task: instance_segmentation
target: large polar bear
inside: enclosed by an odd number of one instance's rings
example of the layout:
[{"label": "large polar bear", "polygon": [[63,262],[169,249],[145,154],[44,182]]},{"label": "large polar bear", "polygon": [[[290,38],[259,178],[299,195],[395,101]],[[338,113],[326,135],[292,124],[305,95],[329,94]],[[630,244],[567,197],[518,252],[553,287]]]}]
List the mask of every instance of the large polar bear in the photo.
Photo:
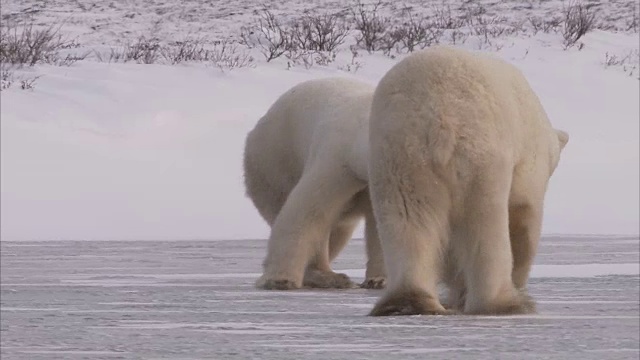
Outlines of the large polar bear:
[{"label": "large polar bear", "polygon": [[248,135],[245,143],[244,170],[246,193],[271,228],[263,276],[256,282],[259,288],[284,290],[305,287],[334,288],[348,288],[354,285],[346,275],[333,272],[329,264],[343,248],[361,219],[365,217],[366,250],[368,257],[365,282],[361,286],[368,288],[382,288],[386,282],[383,260],[367,189],[368,118],[374,87],[366,83],[339,78],[306,81],[290,89],[276,101]]},{"label": "large polar bear", "polygon": [[394,66],[382,79],[374,94],[370,122],[369,187],[387,272],[387,288],[370,315],[446,314],[454,312],[444,308],[438,299],[437,284],[443,280],[450,288],[449,300],[453,308],[469,314],[498,314],[535,312],[534,302],[525,294],[525,288],[540,236],[544,197],[549,179],[558,164],[560,154],[568,139],[566,132],[553,129],[539,100],[520,71],[503,61],[487,56],[447,47],[435,47],[409,56]]}]

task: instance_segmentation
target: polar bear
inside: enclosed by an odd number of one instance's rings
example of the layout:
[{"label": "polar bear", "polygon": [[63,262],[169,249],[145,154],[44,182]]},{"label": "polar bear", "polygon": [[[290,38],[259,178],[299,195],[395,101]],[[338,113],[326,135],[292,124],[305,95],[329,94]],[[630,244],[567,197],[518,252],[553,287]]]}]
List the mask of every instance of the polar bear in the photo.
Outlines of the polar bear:
[{"label": "polar bear", "polygon": [[[385,291],[369,315],[447,314],[460,311],[467,314],[510,314],[535,312],[535,304],[526,294],[525,288],[540,236],[544,196],[548,182],[559,161],[560,154],[569,139],[567,134],[552,127],[539,100],[520,71],[506,62],[491,57],[448,47],[437,46],[411,55],[395,65],[382,79],[375,91],[370,118],[369,189],[382,247],[388,277]],[[438,298],[437,285],[441,280],[450,287],[449,300],[453,309],[445,309]]]},{"label": "polar bear", "polygon": [[344,247],[361,219],[365,218],[366,251],[368,258],[365,280],[361,287],[370,288],[383,288],[385,283],[385,269],[367,189],[368,118],[374,87],[366,83],[342,78],[329,78],[304,82],[289,90],[276,101],[247,136],[244,155],[244,174],[246,193],[271,228],[267,255],[263,265],[264,273],[256,285],[261,288],[285,290],[305,287],[330,288],[348,288],[354,285],[346,275],[334,273],[329,264]]}]

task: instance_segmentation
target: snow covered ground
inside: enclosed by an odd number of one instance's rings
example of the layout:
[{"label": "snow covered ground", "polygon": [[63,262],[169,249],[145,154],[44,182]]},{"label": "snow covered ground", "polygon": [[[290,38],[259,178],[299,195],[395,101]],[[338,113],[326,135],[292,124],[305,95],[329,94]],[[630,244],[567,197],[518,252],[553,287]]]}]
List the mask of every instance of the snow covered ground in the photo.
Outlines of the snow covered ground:
[{"label": "snow covered ground", "polygon": [[[1,242],[1,310],[2,314],[0,348],[2,359],[322,359],[584,359],[637,359],[640,354],[640,299],[637,237],[545,237],[542,243],[528,288],[538,304],[538,314],[523,316],[419,316],[374,318],[366,316],[379,296],[381,291],[357,289],[329,291],[305,290],[287,292],[258,290],[252,285],[259,275],[266,244],[264,240],[196,241]],[[363,240],[351,242],[337,260],[336,269],[352,274],[355,281],[363,280],[361,270],[365,261]]]},{"label": "snow covered ground", "polygon": [[[243,193],[241,159],[245,135],[280,94],[303,80],[331,76],[353,77],[374,83],[404,54],[390,56],[360,50],[356,59],[351,58],[352,35],[337,52],[336,60],[325,66],[288,66],[285,58],[267,63],[256,49],[246,51],[255,59],[250,67],[223,70],[205,63],[171,65],[99,62],[94,55],[69,67],[45,65],[15,70],[17,77],[41,76],[32,90],[21,90],[18,85],[1,92],[1,240],[129,240],[242,239],[267,237],[268,229]],[[488,20],[500,15],[506,24],[520,23],[523,31],[486,40],[467,25],[459,29],[469,35],[461,46],[476,51],[489,51],[521,68],[542,100],[554,125],[569,132],[570,140],[548,191],[544,228],[546,234],[639,234],[639,104],[638,33],[627,29],[637,16],[637,5],[633,0],[596,3],[600,28],[579,39],[583,45],[564,49],[561,33],[533,33],[527,21],[533,17],[552,18],[561,16],[563,3],[555,1],[522,4],[518,2],[487,2],[450,2],[452,9],[479,6]],[[4,21],[31,21],[38,26],[61,24],[60,32],[76,40],[80,47],[74,51],[103,50],[150,33],[164,41],[200,35],[213,39],[237,37],[240,27],[254,23],[260,8],[258,3],[205,1],[85,2],[61,1],[31,2],[2,0],[2,16]],[[310,2],[266,2],[280,16],[291,19],[304,11],[337,11],[349,6],[347,1],[318,1]],[[416,12],[433,13],[440,2],[420,6],[412,3]],[[613,55],[625,60],[623,64],[604,64]],[[391,4],[386,11],[397,16],[400,8]],[[346,67],[356,60],[360,69]]]}]

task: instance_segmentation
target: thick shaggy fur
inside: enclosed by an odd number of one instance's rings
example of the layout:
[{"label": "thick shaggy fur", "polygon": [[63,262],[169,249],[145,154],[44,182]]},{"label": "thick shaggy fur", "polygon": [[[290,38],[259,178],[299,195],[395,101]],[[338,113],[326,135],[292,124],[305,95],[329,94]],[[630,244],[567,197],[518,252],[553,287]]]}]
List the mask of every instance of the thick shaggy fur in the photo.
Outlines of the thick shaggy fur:
[{"label": "thick shaggy fur", "polygon": [[370,120],[369,186],[388,276],[386,291],[370,315],[417,314],[450,314],[438,300],[437,283],[445,281],[450,289],[449,305],[454,309],[469,314],[533,313],[536,309],[525,288],[540,236],[544,197],[549,179],[558,164],[561,151],[569,139],[566,133],[553,129],[540,102],[521,73],[512,65],[491,57],[446,47],[436,47],[410,55],[394,66],[382,79],[374,94]]},{"label": "thick shaggy fur", "polygon": [[264,273],[256,286],[267,289],[294,289],[302,286],[324,288],[345,288],[354,285],[346,275],[334,273],[329,264],[344,247],[361,219],[365,217],[366,246],[368,257],[366,277],[363,287],[382,288],[385,282],[384,265],[367,188],[368,117],[374,89],[370,84],[339,78],[306,81],[294,87],[280,97],[247,136],[244,157],[244,169],[246,192],[262,216],[271,227],[267,256],[264,262]]}]

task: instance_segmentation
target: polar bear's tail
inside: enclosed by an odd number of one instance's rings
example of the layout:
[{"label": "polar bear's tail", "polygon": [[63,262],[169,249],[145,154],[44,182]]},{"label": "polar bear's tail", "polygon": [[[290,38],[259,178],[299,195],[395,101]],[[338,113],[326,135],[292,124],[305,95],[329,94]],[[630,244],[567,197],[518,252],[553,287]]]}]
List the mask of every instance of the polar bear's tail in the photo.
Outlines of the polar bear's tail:
[{"label": "polar bear's tail", "polygon": [[274,222],[277,216],[284,204],[291,189],[278,188],[271,183],[271,179],[268,172],[269,163],[268,159],[264,159],[265,154],[259,152],[255,149],[261,140],[256,128],[247,134],[243,158],[243,170],[245,189],[246,194],[251,200],[264,220],[271,226]]}]

